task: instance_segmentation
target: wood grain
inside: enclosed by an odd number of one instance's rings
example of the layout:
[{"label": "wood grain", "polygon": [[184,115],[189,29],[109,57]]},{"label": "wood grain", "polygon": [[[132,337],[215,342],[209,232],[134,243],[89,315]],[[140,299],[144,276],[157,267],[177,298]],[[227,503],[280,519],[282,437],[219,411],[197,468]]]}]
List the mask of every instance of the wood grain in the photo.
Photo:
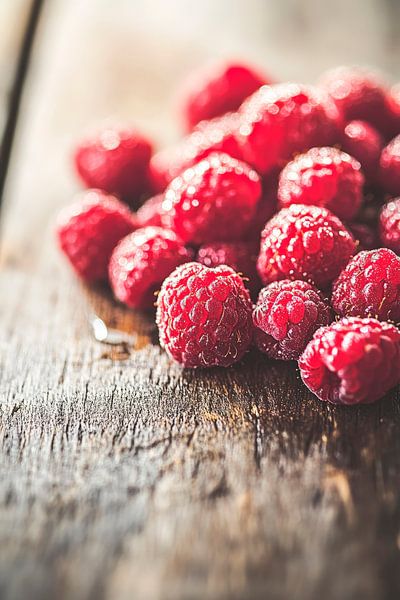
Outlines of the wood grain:
[{"label": "wood grain", "polygon": [[[323,406],[302,387],[294,365],[268,361],[254,352],[230,370],[184,371],[171,363],[158,347],[151,315],[139,315],[114,304],[104,290],[83,290],[57,253],[53,237],[53,217],[78,188],[67,163],[70,149],[85,127],[113,115],[136,123],[162,143],[178,135],[172,109],[173,90],[181,76],[200,60],[237,51],[285,77],[313,79],[322,68],[343,60],[373,62],[399,78],[400,66],[388,49],[398,44],[387,32],[397,7],[371,1],[351,3],[348,20],[339,19],[346,34],[360,21],[369,40],[358,46],[350,34],[344,50],[331,42],[311,61],[321,28],[339,27],[314,2],[281,1],[279,10],[259,1],[230,3],[158,2],[64,2],[56,0],[45,5],[24,100],[6,192],[1,255],[0,372],[0,597],[6,599],[219,599],[298,598],[302,599],[397,598],[400,592],[400,414],[397,390],[376,406],[352,409]],[[106,346],[94,341],[87,321],[93,310],[109,324],[134,334],[134,346]],[[335,9],[339,16],[349,4],[339,1]],[[302,39],[305,43],[301,53],[295,50]]]}]

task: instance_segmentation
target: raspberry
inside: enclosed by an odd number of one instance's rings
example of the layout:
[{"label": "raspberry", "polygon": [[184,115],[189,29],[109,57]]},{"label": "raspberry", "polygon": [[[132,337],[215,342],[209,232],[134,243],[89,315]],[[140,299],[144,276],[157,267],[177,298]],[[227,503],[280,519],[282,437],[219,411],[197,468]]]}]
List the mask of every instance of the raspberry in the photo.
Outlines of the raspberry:
[{"label": "raspberry", "polygon": [[262,174],[270,173],[275,167],[281,167],[297,153],[304,151],[314,146],[333,145],[339,138],[340,116],[332,101],[320,90],[313,87],[289,83],[262,87],[245,101],[240,110],[242,117],[242,123],[240,127],[244,160],[250,164]]},{"label": "raspberry", "polygon": [[261,279],[265,283],[283,279],[302,279],[323,288],[336,278],[355,251],[355,243],[352,237],[340,220],[327,209],[313,206],[293,205],[286,209],[283,209],[267,223],[262,234],[260,251],[257,266]]},{"label": "raspberry", "polygon": [[252,339],[252,306],[250,298],[241,278],[233,269],[224,265],[210,269],[198,263],[187,263],[174,271],[163,283],[157,302],[157,314],[156,319],[159,331],[161,345],[173,359],[187,367],[228,366],[240,360],[250,346]]},{"label": "raspberry", "polygon": [[188,169],[171,182],[165,193],[162,220],[164,226],[173,230],[187,243],[200,244],[216,241],[233,241],[241,237],[254,216],[257,202],[261,193],[260,177],[248,165],[222,153],[213,153],[193,167]]},{"label": "raspberry", "polygon": [[174,146],[160,151],[153,156],[150,162],[150,174],[154,188],[162,192],[171,181],[185,170],[205,158],[211,153],[216,151],[223,152],[237,159],[242,160],[242,150],[238,138],[238,130],[240,123],[240,117],[235,113],[231,113],[209,121],[203,121],[186,137]]},{"label": "raspberry", "polygon": [[224,64],[214,65],[213,67],[196,72],[185,84],[182,94],[182,99],[181,103],[186,127],[190,130],[200,121],[213,118],[238,109],[243,101],[260,87],[267,82],[265,77],[246,65],[228,62]]},{"label": "raspberry", "polygon": [[330,307],[323,299],[319,291],[307,282],[297,280],[293,281],[284,280],[272,283],[261,290],[258,300],[253,312],[253,322],[255,326],[255,342],[258,348],[272,358],[286,360],[293,360],[298,358],[316,330],[321,326],[326,325],[332,321],[332,313]]},{"label": "raspberry", "polygon": [[321,78],[320,85],[330,96],[333,100],[346,121],[359,120],[366,121],[381,131],[382,124],[386,118],[386,91],[384,85],[376,74],[364,68],[355,66],[342,66],[329,71]]},{"label": "raspberry", "polygon": [[383,139],[379,132],[373,127],[367,123],[362,121],[350,121],[346,126],[343,133],[341,143],[342,149],[360,162],[363,171],[366,177],[370,182],[374,182],[377,177],[379,166],[379,162],[381,151],[383,147]]},{"label": "raspberry", "polygon": [[400,255],[400,198],[395,198],[383,207],[380,216],[380,237],[383,245],[389,248]]},{"label": "raspberry", "polygon": [[136,215],[137,221],[139,227],[154,226],[161,226],[161,222],[162,204],[164,200],[164,194],[159,194],[152,197],[145,201],[143,205],[137,210]]},{"label": "raspberry", "polygon": [[74,158],[77,171],[84,183],[89,187],[98,188],[117,195],[122,199],[132,205],[138,205],[141,195],[149,188],[148,167],[153,145],[147,139],[134,129],[109,128],[104,130],[97,136],[82,142],[76,150]]},{"label": "raspberry", "polygon": [[382,150],[380,161],[380,179],[382,187],[389,193],[395,195],[400,195],[400,135],[398,135]]},{"label": "raspberry", "polygon": [[325,147],[321,148],[313,148],[304,154],[298,156],[283,169],[279,178],[278,199],[282,208],[295,204],[302,204],[326,207],[340,218],[351,220],[359,210],[362,200],[362,189],[364,181],[359,162],[347,154],[335,148]]},{"label": "raspberry", "polygon": [[388,116],[388,124],[385,131],[387,139],[391,139],[400,133],[400,84],[396,84],[388,91],[386,99],[387,108]]},{"label": "raspberry", "polygon": [[251,292],[256,292],[260,289],[261,285],[256,267],[256,263],[258,252],[258,244],[253,242],[216,242],[200,247],[197,255],[197,261],[208,267],[215,267],[221,265],[227,265],[245,277],[245,284]]},{"label": "raspberry", "polygon": [[351,317],[321,328],[315,333],[299,360],[300,374],[305,385],[321,400],[339,404],[351,404],[372,403],[380,398],[400,381],[400,331],[393,325],[370,318]]},{"label": "raspberry", "polygon": [[126,206],[116,198],[99,190],[91,190],[84,193],[78,201],[67,207],[61,212],[58,220],[57,231],[58,241],[61,249],[67,257],[78,276],[88,283],[107,280],[107,267],[112,252],[119,240],[135,229],[137,225],[135,219]]},{"label": "raspberry", "polygon": [[400,322],[400,259],[395,253],[388,249],[380,248],[381,249],[361,252],[351,260],[334,283],[332,297],[332,305],[336,313],[342,316],[374,317],[381,320],[391,320],[395,322]]},{"label": "raspberry", "polygon": [[379,247],[379,241],[378,236],[375,229],[366,223],[360,222],[355,222],[348,224],[348,228],[353,237],[356,241],[357,245],[357,251],[359,252],[365,250],[371,250]]},{"label": "raspberry", "polygon": [[173,232],[157,227],[149,226],[138,230],[124,238],[113,251],[109,265],[109,278],[114,295],[117,299],[131,308],[142,309],[151,308],[155,301],[155,293],[160,287],[163,280],[179,265],[192,259],[191,252],[185,248],[182,242]]}]

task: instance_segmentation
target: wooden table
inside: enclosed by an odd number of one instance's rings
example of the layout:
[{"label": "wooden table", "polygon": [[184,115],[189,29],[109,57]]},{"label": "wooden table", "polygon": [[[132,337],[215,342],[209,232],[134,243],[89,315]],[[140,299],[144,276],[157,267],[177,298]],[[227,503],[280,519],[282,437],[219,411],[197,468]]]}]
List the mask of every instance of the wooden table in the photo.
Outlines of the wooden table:
[{"label": "wooden table", "polygon": [[[176,83],[197,64],[222,55],[245,56],[281,79],[314,80],[323,69],[341,62],[371,63],[386,70],[393,79],[400,79],[399,3],[394,0],[339,0],[334,3],[307,0],[201,0],[96,0],[2,0],[0,14],[0,112],[5,133],[1,162],[7,175],[3,198],[1,262],[0,323],[0,598],[10,600],[246,599],[400,598],[400,413],[397,391],[375,406],[356,409],[328,407],[318,402],[301,384],[294,365],[268,361],[253,353],[235,368],[191,373],[171,364],[157,344],[152,320],[114,305],[105,293],[81,289],[55,248],[52,223],[59,208],[69,202],[78,185],[70,170],[69,155],[75,140],[94,124],[113,115],[138,125],[163,145],[180,133],[172,103]],[[93,310],[111,325],[135,333],[135,348],[106,346],[94,340],[87,320]],[[37,24],[33,46],[29,42]]]}]

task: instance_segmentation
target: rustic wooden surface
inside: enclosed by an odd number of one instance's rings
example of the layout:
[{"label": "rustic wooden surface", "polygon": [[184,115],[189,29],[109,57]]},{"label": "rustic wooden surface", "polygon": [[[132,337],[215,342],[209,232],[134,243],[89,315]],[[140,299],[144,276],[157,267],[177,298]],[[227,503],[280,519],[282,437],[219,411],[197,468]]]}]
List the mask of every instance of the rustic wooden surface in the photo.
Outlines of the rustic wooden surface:
[{"label": "rustic wooden surface", "polygon": [[[399,4],[372,0],[338,1],[329,9],[317,1],[230,1],[64,1],[44,2],[23,99],[4,198],[2,222],[0,317],[0,598],[10,600],[224,599],[293,598],[305,599],[398,598],[400,593],[400,412],[397,391],[375,406],[356,409],[324,407],[303,388],[293,365],[269,361],[250,353],[240,365],[225,371],[186,372],[170,362],[157,345],[152,319],[115,306],[105,292],[81,289],[54,248],[53,217],[78,187],[69,169],[68,156],[73,142],[87,126],[114,115],[138,124],[162,143],[179,135],[171,103],[176,82],[194,65],[212,57],[233,54],[253,59],[277,77],[311,80],[325,67],[345,61],[375,64],[400,79]],[[94,310],[109,324],[134,334],[134,345],[104,346],[94,340],[87,321]]]}]

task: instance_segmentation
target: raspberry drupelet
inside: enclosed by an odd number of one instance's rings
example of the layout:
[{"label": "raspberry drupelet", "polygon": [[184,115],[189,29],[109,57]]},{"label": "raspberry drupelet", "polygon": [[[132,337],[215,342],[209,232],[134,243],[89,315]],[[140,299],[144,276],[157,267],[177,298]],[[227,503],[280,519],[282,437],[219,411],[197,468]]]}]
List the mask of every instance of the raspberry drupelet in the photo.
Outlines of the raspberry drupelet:
[{"label": "raspberry drupelet", "polygon": [[400,135],[397,135],[383,150],[380,159],[380,182],[384,190],[390,194],[395,195],[400,195]]},{"label": "raspberry drupelet", "polygon": [[179,267],[165,279],[158,296],[156,321],[158,326],[161,345],[174,360],[186,367],[195,367],[228,366],[240,360],[251,344],[253,331],[252,318],[252,304],[242,279],[234,270],[226,266],[221,266],[211,269],[198,263],[188,263]]},{"label": "raspberry drupelet", "polygon": [[115,197],[98,190],[90,190],[83,193],[79,199],[71,205],[62,210],[59,216],[56,229],[59,245],[77,274],[84,282],[91,283],[107,280],[108,263],[112,252],[118,241],[137,228],[137,223],[133,215],[126,206]]},{"label": "raspberry drupelet", "polygon": [[281,167],[297,153],[305,151],[314,146],[326,146],[333,145],[339,140],[342,123],[338,112],[334,104],[324,92],[312,86],[307,86],[290,83],[262,87],[245,101],[240,110],[242,121],[240,128],[244,160],[253,166],[256,170],[264,175],[268,174],[276,168]]},{"label": "raspberry drupelet", "polygon": [[305,385],[321,400],[339,404],[355,405],[374,402],[383,396],[400,381],[400,332],[394,325],[371,318],[349,317],[322,328],[315,333],[299,360],[300,374]]},{"label": "raspberry drupelet", "polygon": [[354,253],[356,248],[354,239],[340,220],[328,210],[320,207],[300,205],[292,205],[276,214],[266,225],[261,238],[261,243],[257,266],[261,279],[265,284],[282,279],[300,279],[310,282],[320,288],[325,288],[335,279]]},{"label": "raspberry drupelet", "polygon": [[400,257],[390,250],[385,248],[361,252],[353,257],[334,283],[332,295],[332,305],[336,313],[342,316],[374,317],[380,320],[388,320],[400,323]]},{"label": "raspberry drupelet", "polygon": [[199,123],[190,135],[188,135],[175,145],[164,149],[154,154],[150,161],[150,175],[153,187],[157,191],[164,191],[169,183],[186,169],[194,165],[214,152],[223,152],[242,161],[243,155],[238,133],[241,121],[240,116],[236,113],[229,113],[221,117]]},{"label": "raspberry drupelet", "polygon": [[320,327],[329,324],[332,320],[332,312],[330,307],[316,288],[308,283],[300,280],[284,280],[272,283],[261,290],[258,300],[253,312],[253,322],[255,326],[254,338],[257,347],[271,358],[285,360],[294,360],[298,358],[316,330]]},{"label": "raspberry drupelet", "polygon": [[257,293],[261,286],[261,284],[256,267],[259,245],[257,242],[250,242],[241,241],[237,242],[216,242],[204,245],[199,248],[196,259],[200,263],[208,267],[215,267],[221,265],[227,265],[243,276],[245,284],[252,294]]},{"label": "raspberry drupelet", "polygon": [[215,241],[231,241],[241,239],[255,214],[257,203],[261,194],[261,187],[259,175],[246,164],[222,153],[214,153],[183,173],[171,182],[165,193],[165,199],[162,206],[162,222],[164,226],[175,231],[185,243],[198,245]]},{"label": "raspberry drupelet", "polygon": [[380,133],[371,125],[363,121],[355,120],[347,123],[342,135],[341,142],[341,146],[342,150],[352,156],[361,164],[362,170],[369,183],[376,183],[379,167],[380,154],[384,145],[384,140]]},{"label": "raspberry drupelet", "polygon": [[146,200],[141,207],[137,210],[136,214],[136,218],[138,223],[138,227],[155,226],[161,227],[161,222],[162,204],[164,200],[164,194],[158,194]]},{"label": "raspberry drupelet", "polygon": [[266,77],[253,68],[244,64],[232,62],[227,62],[211,66],[194,73],[184,84],[181,90],[180,106],[182,111],[186,128],[190,130],[201,121],[210,119],[238,109],[243,101],[265,83],[268,83]]},{"label": "raspberry drupelet", "polygon": [[302,204],[326,207],[341,219],[350,220],[354,218],[362,204],[364,178],[361,172],[361,166],[359,162],[349,155],[335,148],[327,147],[311,148],[308,152],[298,156],[286,165],[279,177],[278,198],[281,207],[287,207],[293,204]]},{"label": "raspberry drupelet", "polygon": [[152,143],[135,129],[108,127],[95,136],[84,141],[77,147],[74,157],[76,169],[82,180],[89,187],[98,188],[116,195],[134,207],[139,205],[143,194],[149,190],[148,164],[152,153]]},{"label": "raspberry drupelet", "polygon": [[368,122],[380,131],[387,118],[386,99],[386,90],[384,85],[379,76],[374,72],[362,67],[356,66],[340,66],[328,71],[321,77],[320,85],[330,96],[333,100],[346,121],[361,120]]},{"label": "raspberry drupelet", "polygon": [[138,230],[124,238],[113,251],[109,265],[109,279],[115,297],[121,302],[132,308],[141,309],[151,308],[155,302],[155,293],[160,287],[163,280],[179,265],[192,259],[192,253],[184,247],[183,242],[172,232],[156,227],[149,226]]},{"label": "raspberry drupelet", "polygon": [[383,245],[400,255],[400,198],[394,198],[383,207],[380,214],[380,238]]}]

